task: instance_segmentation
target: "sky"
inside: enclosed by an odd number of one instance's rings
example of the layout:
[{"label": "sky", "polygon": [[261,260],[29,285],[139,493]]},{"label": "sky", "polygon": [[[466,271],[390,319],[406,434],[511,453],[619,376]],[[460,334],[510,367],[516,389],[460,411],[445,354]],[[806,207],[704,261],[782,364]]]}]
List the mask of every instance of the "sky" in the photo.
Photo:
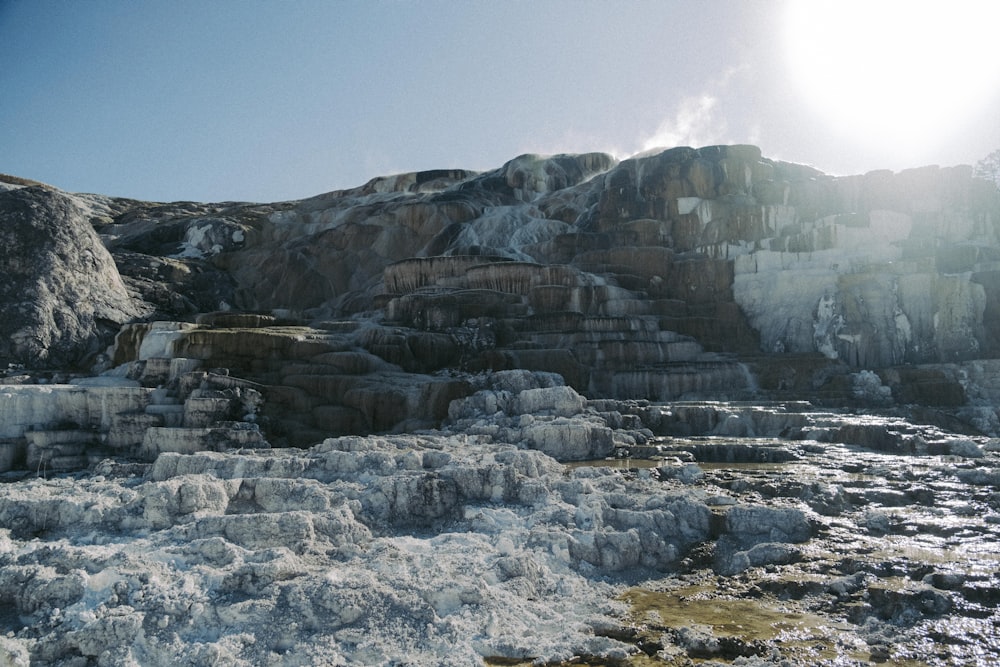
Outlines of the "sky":
[{"label": "sky", "polygon": [[979,0],[412,0],[0,0],[0,172],[46,182],[64,190],[164,201],[284,201],[360,185],[376,176],[435,168],[492,169],[523,153],[608,152],[620,159],[661,146],[752,143],[769,158],[808,164],[836,176],[927,165],[974,164],[1000,146],[1000,63],[993,34],[1000,23],[1000,3]]}]

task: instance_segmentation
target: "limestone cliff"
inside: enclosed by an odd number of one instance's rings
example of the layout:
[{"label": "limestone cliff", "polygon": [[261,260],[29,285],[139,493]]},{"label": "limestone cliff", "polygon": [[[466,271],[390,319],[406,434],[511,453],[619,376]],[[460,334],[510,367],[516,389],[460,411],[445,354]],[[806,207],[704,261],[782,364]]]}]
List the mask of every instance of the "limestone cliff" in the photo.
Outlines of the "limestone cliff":
[{"label": "limestone cliff", "polygon": [[445,170],[378,178],[358,188],[282,203],[154,203],[69,193],[0,176],[0,665],[269,665],[692,664],[997,664],[1000,516],[999,193],[961,167],[840,178],[763,157],[755,147],[676,148],[619,162],[605,155],[521,156],[488,173]]},{"label": "limestone cliff", "polygon": [[[0,300],[6,329],[0,361],[44,368],[92,362],[126,321],[104,366],[143,365],[118,372],[143,382],[183,383],[181,370],[224,368],[266,395],[265,421],[280,440],[307,444],[333,433],[381,431],[444,420],[450,401],[475,390],[474,374],[514,369],[553,372],[585,396],[663,401],[686,397],[750,397],[809,398],[829,403],[878,400],[952,407],[989,405],[997,391],[971,363],[1000,355],[1000,193],[965,167],[916,169],[836,178],[805,166],[767,159],[752,145],[670,149],[619,161],[602,154],[517,157],[494,171],[437,170],[374,179],[361,187],[283,203],[155,204],[8,184],[0,206],[6,238],[0,259],[9,276]],[[1000,416],[978,412],[972,421],[1000,426]],[[182,323],[150,328],[149,319]]]}]

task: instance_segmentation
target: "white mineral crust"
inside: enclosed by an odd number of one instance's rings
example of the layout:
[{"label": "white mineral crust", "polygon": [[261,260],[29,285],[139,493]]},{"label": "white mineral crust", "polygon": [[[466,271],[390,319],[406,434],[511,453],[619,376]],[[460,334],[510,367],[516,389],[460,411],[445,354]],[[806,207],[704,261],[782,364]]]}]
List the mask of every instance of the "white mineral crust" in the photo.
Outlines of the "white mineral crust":
[{"label": "white mineral crust", "polygon": [[161,454],[144,477],[128,476],[109,461],[88,478],[32,479],[6,487],[0,506],[0,599],[35,638],[9,635],[0,646],[0,663],[18,664],[30,648],[43,661],[74,653],[108,665],[177,663],[250,665],[351,664],[472,665],[489,656],[558,660],[581,654],[625,656],[625,644],[595,635],[594,629],[608,626],[619,607],[600,574],[634,567],[666,568],[689,546],[709,536],[709,509],[702,503],[651,479],[628,481],[608,467],[569,471],[543,453],[458,434],[333,438],[311,449],[231,453]]}]

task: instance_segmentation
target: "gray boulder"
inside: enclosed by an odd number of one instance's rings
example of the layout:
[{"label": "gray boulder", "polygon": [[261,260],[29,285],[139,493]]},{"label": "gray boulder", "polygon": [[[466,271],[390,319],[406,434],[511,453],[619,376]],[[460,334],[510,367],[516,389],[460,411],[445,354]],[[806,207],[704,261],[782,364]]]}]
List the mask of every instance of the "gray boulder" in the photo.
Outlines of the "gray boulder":
[{"label": "gray boulder", "polygon": [[36,368],[73,368],[91,365],[124,323],[141,315],[141,307],[128,293],[112,258],[88,222],[86,212],[71,197],[48,188],[28,187],[0,193],[0,273],[4,278],[0,283],[0,361],[3,365],[20,364]]},{"label": "gray boulder", "polygon": [[772,564],[784,564],[795,562],[801,556],[801,551],[788,543],[800,543],[808,541],[812,535],[812,529],[805,513],[798,509],[789,507],[782,508],[743,505],[730,508],[725,515],[725,533],[718,538],[714,570],[721,575],[734,575],[753,567]]}]

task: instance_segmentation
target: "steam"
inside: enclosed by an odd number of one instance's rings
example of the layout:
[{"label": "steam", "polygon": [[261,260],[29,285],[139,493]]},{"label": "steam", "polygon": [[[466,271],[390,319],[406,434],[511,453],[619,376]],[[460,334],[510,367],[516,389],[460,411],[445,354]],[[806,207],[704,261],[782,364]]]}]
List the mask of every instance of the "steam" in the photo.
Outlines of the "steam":
[{"label": "steam", "polygon": [[671,117],[663,120],[655,133],[642,143],[642,152],[662,147],[685,146],[697,146],[720,143],[720,137],[724,134],[726,123],[718,114],[719,97],[708,94],[703,94],[696,96],[690,96],[682,99],[678,105],[675,114]]},{"label": "steam", "polygon": [[679,146],[690,146],[695,147],[727,143],[756,143],[760,135],[760,127],[750,118],[744,118],[748,126],[734,133],[725,117],[725,107],[734,87],[738,87],[751,68],[747,65],[738,65],[725,70],[719,77],[709,83],[702,92],[682,97],[675,107],[673,114],[661,121],[655,132],[641,143],[641,153],[659,148]]}]

